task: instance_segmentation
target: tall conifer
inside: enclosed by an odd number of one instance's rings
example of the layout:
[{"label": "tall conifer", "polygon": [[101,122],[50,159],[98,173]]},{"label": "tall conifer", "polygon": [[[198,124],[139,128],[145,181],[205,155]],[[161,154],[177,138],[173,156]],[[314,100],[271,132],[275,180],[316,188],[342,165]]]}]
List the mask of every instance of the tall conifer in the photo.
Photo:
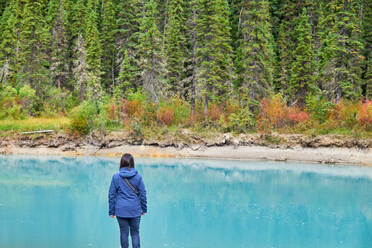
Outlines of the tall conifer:
[{"label": "tall conifer", "polygon": [[115,14],[115,8],[114,4],[112,0],[102,0],[102,29],[100,38],[102,46],[103,51],[102,56],[102,68],[103,72],[102,81],[103,86],[107,89],[112,89],[115,85],[115,73],[116,59],[115,38],[117,30]]},{"label": "tall conifer", "polygon": [[47,24],[42,11],[45,9],[45,1],[40,1],[26,0],[23,10],[23,18],[21,23],[22,27],[20,30],[20,74],[18,78],[21,84],[28,84],[35,89],[38,95],[42,94],[42,87],[44,87],[50,82],[48,72],[48,68],[47,47],[50,37]]},{"label": "tall conifer", "polygon": [[210,97],[214,97],[218,100],[221,100],[232,88],[232,53],[230,32],[229,19],[229,8],[227,0],[198,0],[198,11],[196,31],[197,39],[197,45],[198,83],[202,88],[202,93],[204,96],[204,113],[206,118],[208,114],[208,105]]},{"label": "tall conifer", "polygon": [[87,95],[89,99],[99,100],[102,95],[101,79],[102,69],[101,61],[102,55],[102,50],[98,28],[97,4],[95,0],[89,0],[87,6],[87,13],[85,27],[85,33],[84,37],[85,45],[87,53],[87,63],[89,70],[89,78],[87,84]]},{"label": "tall conifer", "polygon": [[363,1],[362,10],[363,10],[362,14],[362,37],[364,45],[364,49],[363,54],[365,57],[364,70],[363,74],[364,76],[363,81],[364,79],[365,96],[370,99],[372,100],[372,1],[369,1],[365,0]]},{"label": "tall conifer", "polygon": [[288,90],[288,94],[293,102],[297,101],[302,108],[305,104],[306,96],[310,93],[316,93],[316,82],[315,73],[316,67],[315,62],[314,43],[311,34],[309,19],[307,13],[306,8],[303,8],[303,11],[299,20],[299,22],[295,30],[295,32],[297,39],[297,44],[295,49],[293,55],[294,60],[291,66],[290,74],[290,78]]},{"label": "tall conifer", "polygon": [[170,0],[168,6],[168,18],[166,27],[166,34],[165,39],[166,49],[167,71],[169,82],[173,93],[179,92],[185,87],[181,82],[185,75],[186,48],[186,39],[185,34],[186,30],[185,21],[185,14],[183,9],[184,5],[183,0]]},{"label": "tall conifer", "polygon": [[320,66],[320,79],[328,97],[338,102],[342,97],[351,98],[359,98],[361,91],[361,61],[362,63],[361,52],[362,44],[360,41],[360,29],[357,17],[358,9],[356,3],[348,0],[342,1],[333,0],[328,2],[326,12],[323,20],[319,21],[323,25],[321,35]]},{"label": "tall conifer", "polygon": [[273,47],[273,39],[271,31],[271,27],[268,1],[264,0],[248,0],[243,3],[241,14],[240,28],[242,33],[242,37],[239,43],[238,52],[236,62],[238,70],[239,87],[249,95],[252,100],[258,100],[265,96],[272,87],[273,60],[274,56]]},{"label": "tall conifer", "polygon": [[66,84],[68,79],[69,73],[69,63],[68,59],[69,39],[67,31],[67,15],[65,5],[66,0],[50,0],[48,7],[48,15],[47,19],[50,26],[51,41],[50,42],[50,71],[51,71],[50,75],[53,82],[52,83],[59,88],[64,84]]},{"label": "tall conifer", "polygon": [[19,42],[18,42],[20,26],[20,13],[19,4],[17,0],[13,0],[6,8],[3,14],[0,19],[0,33],[2,34],[0,38],[0,85],[5,82],[8,82],[14,85],[16,82],[16,78],[18,65],[19,51]]},{"label": "tall conifer", "polygon": [[143,18],[142,16],[141,20],[139,42],[139,47],[140,59],[142,73],[141,74],[141,79],[143,88],[148,94],[150,98],[157,102],[158,102],[164,94],[165,88],[164,76],[165,78],[165,68],[164,57],[162,49],[162,37],[160,32],[156,23],[156,18],[158,15],[156,1],[150,0],[145,3]]},{"label": "tall conifer", "polygon": [[[126,1],[119,1],[117,4],[117,19],[116,24],[117,28],[116,39],[116,58],[118,79],[117,85],[122,85],[123,83],[129,87],[135,88],[139,86],[140,78],[140,68],[139,47],[140,25],[143,15],[143,9],[144,7],[141,0],[128,0]],[[129,64],[132,69],[130,76],[126,70]]]}]

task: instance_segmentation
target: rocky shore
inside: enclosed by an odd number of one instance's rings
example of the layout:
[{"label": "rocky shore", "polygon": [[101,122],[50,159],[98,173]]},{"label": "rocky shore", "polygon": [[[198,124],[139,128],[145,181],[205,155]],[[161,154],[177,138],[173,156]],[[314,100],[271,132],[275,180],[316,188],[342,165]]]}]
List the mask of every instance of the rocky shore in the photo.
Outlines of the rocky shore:
[{"label": "rocky shore", "polygon": [[124,152],[131,152],[137,156],[148,157],[190,157],[236,159],[262,159],[284,161],[295,161],[329,163],[342,163],[366,165],[372,165],[372,139],[361,139],[338,135],[307,136],[296,134],[243,134],[236,136],[229,134],[216,134],[205,137],[195,134],[187,130],[182,130],[175,136],[165,135],[160,138],[145,139],[123,131],[114,131],[106,135],[102,135],[98,133],[92,133],[84,137],[74,136],[61,133],[23,135],[19,134],[0,138],[0,154],[13,154],[78,155],[118,156]]}]

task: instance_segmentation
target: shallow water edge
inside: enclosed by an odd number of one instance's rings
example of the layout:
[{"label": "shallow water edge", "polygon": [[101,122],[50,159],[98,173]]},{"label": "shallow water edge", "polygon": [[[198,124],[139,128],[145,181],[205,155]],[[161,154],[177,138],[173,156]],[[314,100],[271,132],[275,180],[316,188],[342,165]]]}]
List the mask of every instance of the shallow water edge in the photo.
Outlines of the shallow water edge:
[{"label": "shallow water edge", "polygon": [[257,160],[280,161],[305,162],[327,164],[344,164],[372,166],[372,149],[338,148],[329,148],[325,147],[317,148],[305,148],[301,147],[289,148],[273,148],[262,146],[222,146],[200,147],[189,147],[185,148],[165,147],[146,145],[123,145],[111,148],[102,148],[92,145],[84,145],[72,151],[58,148],[44,147],[36,147],[32,148],[28,147],[9,146],[5,148],[0,149],[1,154],[49,155],[78,156],[108,156],[115,157],[120,156],[124,153],[130,153],[137,157],[185,158],[227,159],[242,160]]}]

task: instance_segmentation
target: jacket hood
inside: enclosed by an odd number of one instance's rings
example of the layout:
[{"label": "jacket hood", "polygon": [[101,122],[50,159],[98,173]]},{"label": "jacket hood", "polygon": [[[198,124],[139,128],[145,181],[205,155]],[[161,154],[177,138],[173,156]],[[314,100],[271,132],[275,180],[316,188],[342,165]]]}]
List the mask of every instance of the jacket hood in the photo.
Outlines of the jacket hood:
[{"label": "jacket hood", "polygon": [[136,169],[132,168],[128,168],[124,167],[125,168],[121,168],[119,173],[120,177],[125,178],[130,178],[138,174],[138,171]]}]

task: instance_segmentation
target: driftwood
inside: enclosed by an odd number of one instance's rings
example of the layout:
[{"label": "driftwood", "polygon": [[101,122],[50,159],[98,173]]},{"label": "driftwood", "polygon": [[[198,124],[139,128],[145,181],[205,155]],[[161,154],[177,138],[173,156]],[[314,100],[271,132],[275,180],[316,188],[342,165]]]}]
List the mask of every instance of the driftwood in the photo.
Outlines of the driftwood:
[{"label": "driftwood", "polygon": [[40,131],[35,131],[25,132],[21,132],[21,134],[29,134],[44,133],[51,133],[55,131],[53,130],[38,130]]}]

